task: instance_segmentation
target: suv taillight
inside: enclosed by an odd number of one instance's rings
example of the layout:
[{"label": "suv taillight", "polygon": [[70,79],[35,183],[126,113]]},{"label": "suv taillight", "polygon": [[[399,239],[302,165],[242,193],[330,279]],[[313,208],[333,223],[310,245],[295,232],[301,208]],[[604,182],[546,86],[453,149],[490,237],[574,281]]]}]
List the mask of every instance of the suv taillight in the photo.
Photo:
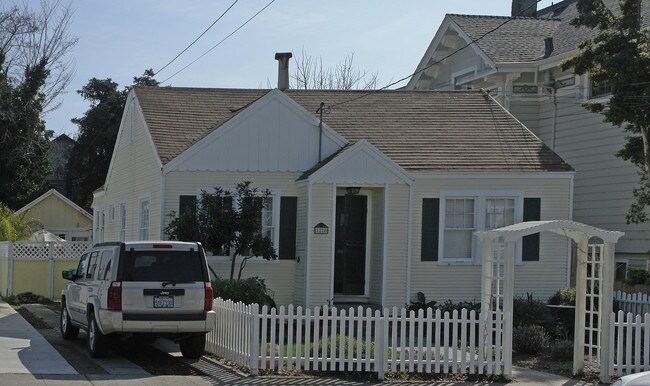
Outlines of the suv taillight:
[{"label": "suv taillight", "polygon": [[122,291],[121,282],[112,282],[108,290],[107,308],[110,310],[114,310],[118,311],[122,309]]},{"label": "suv taillight", "polygon": [[213,298],[213,288],[211,287],[211,283],[207,282],[205,284],[205,292],[204,307],[204,311],[211,311],[212,309],[214,296]]}]

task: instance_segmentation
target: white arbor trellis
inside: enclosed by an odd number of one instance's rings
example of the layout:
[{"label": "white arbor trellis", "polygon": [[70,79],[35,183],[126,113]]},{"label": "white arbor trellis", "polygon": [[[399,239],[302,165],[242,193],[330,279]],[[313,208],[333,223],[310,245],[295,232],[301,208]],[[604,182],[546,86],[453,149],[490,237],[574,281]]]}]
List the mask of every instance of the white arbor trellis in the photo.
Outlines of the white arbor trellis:
[{"label": "white arbor trellis", "polygon": [[[555,233],[571,239],[577,244],[576,298],[573,373],[576,374],[583,370],[585,359],[585,316],[587,312],[588,273],[587,266],[590,261],[589,254],[589,239],[595,236],[604,242],[599,254],[600,276],[599,296],[592,296],[589,309],[590,317],[597,311],[600,315],[599,329],[601,337],[595,341],[600,343],[600,381],[607,383],[611,380],[608,361],[610,350],[610,321],[613,309],[613,288],[615,267],[614,254],[616,241],[625,233],[616,231],[608,231],[569,220],[553,220],[525,222],[487,231],[474,232],[482,243],[482,312],[487,312],[502,308],[505,316],[510,319],[508,324],[512,327],[512,319],[514,288],[514,270],[517,243],[522,237],[546,231]],[[504,331],[504,376],[511,377],[512,347],[512,328]],[[505,251],[495,256],[495,240],[504,241]],[[595,259],[595,253],[591,253],[591,260]],[[598,298],[599,307],[593,303]],[[593,341],[590,336],[590,346]],[[589,326],[593,326],[591,320]]]}]

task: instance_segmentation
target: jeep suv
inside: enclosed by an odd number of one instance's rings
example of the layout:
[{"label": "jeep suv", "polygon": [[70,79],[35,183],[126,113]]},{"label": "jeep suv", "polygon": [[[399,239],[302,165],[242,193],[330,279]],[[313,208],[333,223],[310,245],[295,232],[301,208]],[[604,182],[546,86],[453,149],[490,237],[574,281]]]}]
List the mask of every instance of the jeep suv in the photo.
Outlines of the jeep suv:
[{"label": "jeep suv", "polygon": [[106,354],[108,343],[119,335],[129,335],[146,342],[152,342],[159,337],[169,338],[178,343],[185,358],[198,358],[203,354],[206,340],[206,333],[214,329],[216,317],[212,309],[213,295],[205,253],[200,243],[157,241],[141,242],[109,242],[97,244],[82,255],[77,269],[62,271],[63,278],[71,281],[62,291],[60,328],[63,339],[76,339],[81,328],[88,334],[88,349],[91,357],[101,357]]}]

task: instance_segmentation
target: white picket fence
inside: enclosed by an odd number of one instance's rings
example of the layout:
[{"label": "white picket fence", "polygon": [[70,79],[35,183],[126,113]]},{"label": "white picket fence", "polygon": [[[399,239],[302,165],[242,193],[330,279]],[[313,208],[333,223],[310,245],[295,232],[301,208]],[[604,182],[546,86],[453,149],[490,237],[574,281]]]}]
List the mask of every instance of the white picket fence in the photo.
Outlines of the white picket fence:
[{"label": "white picket fence", "polygon": [[636,315],[620,311],[611,317],[611,324],[610,347],[615,348],[610,351],[610,374],[622,375],[641,372],[650,370],[650,314]]},{"label": "white picket fence", "polygon": [[478,313],[466,310],[443,313],[429,309],[426,313],[386,308],[381,312],[361,308],[340,309],[324,306],[311,309],[289,306],[269,309],[265,306],[260,309],[256,304],[246,305],[216,298],[213,308],[217,313],[216,329],[208,335],[206,351],[249,368],[253,376],[261,369],[279,370],[292,369],[311,371],[357,371],[376,372],[381,380],[386,372],[402,372],[484,374],[510,374],[509,335],[503,332],[510,330],[509,319],[503,312]]},{"label": "white picket fence", "polygon": [[616,291],[614,294],[614,301],[618,302],[620,310],[624,311],[626,313],[630,312],[636,315],[642,315],[650,312],[650,297],[646,294],[640,293],[636,293],[630,294],[620,291]]}]

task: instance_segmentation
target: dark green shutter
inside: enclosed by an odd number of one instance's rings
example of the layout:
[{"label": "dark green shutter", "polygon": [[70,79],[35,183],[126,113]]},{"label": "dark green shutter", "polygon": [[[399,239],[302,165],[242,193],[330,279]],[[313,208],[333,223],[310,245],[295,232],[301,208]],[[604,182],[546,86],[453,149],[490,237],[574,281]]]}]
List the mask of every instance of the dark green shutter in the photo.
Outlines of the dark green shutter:
[{"label": "dark green shutter", "polygon": [[[522,258],[523,261],[539,261],[540,257],[540,233],[533,234],[523,237]],[[524,202],[523,221],[539,221],[541,218],[541,198],[524,198]]]},{"label": "dark green shutter", "polygon": [[279,249],[278,251],[279,259],[296,259],[296,254],[297,204],[297,197],[281,197],[280,208],[280,228]]},{"label": "dark green shutter", "polygon": [[422,202],[422,227],[421,250],[421,261],[438,261],[438,248],[439,226],[439,198],[424,198]]},{"label": "dark green shutter", "polygon": [[196,196],[192,195],[193,196],[187,195],[181,195],[179,198],[179,214],[178,212],[179,217],[181,217],[185,214],[187,213],[191,213],[195,210],[197,201]]}]

